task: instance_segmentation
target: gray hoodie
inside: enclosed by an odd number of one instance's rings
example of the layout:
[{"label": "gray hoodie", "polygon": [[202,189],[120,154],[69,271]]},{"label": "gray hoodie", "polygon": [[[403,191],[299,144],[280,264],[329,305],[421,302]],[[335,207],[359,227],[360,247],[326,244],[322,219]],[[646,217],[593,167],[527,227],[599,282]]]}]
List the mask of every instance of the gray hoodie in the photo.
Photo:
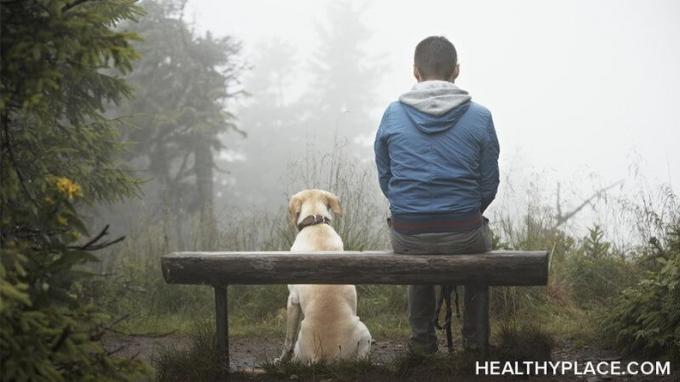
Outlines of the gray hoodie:
[{"label": "gray hoodie", "polygon": [[400,96],[399,101],[416,109],[421,112],[435,116],[440,116],[462,104],[469,102],[471,99],[467,91],[461,89],[452,82],[439,80],[418,82],[411,90]]}]

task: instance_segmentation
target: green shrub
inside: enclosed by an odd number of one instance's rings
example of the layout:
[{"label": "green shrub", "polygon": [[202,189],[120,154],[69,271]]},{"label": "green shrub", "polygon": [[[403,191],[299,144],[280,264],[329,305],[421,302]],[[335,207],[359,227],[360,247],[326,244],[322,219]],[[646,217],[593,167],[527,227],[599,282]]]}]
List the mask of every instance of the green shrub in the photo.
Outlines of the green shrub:
[{"label": "green shrub", "polygon": [[655,261],[658,265],[658,269],[650,271],[634,286],[624,290],[621,296],[617,298],[606,316],[603,325],[605,331],[621,349],[629,353],[639,353],[649,356],[663,356],[677,361],[680,360],[680,224],[676,223],[668,229],[665,249],[652,239]]},{"label": "green shrub", "polygon": [[597,307],[617,296],[625,288],[635,283],[639,269],[633,264],[620,257],[592,257],[586,254],[577,253],[569,258],[566,265],[566,279],[569,285],[573,301],[578,305],[585,308]]},{"label": "green shrub", "polygon": [[611,250],[612,245],[604,240],[604,234],[600,227],[596,225],[589,229],[589,234],[583,239],[579,249],[565,259],[565,278],[570,290],[571,296],[576,304],[585,308],[599,306],[617,296],[625,288],[634,284],[638,278],[639,267]]}]

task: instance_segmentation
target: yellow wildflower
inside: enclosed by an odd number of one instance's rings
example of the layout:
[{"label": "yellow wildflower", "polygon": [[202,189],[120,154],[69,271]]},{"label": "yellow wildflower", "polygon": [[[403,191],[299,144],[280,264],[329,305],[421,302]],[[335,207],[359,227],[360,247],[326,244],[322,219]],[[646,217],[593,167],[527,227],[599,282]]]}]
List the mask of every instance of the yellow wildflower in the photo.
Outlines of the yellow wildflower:
[{"label": "yellow wildflower", "polygon": [[65,177],[58,177],[55,182],[56,188],[65,196],[70,199],[77,197],[82,195],[81,188],[78,184]]},{"label": "yellow wildflower", "polygon": [[57,223],[60,225],[67,225],[67,222],[66,218],[61,215],[57,216]]}]

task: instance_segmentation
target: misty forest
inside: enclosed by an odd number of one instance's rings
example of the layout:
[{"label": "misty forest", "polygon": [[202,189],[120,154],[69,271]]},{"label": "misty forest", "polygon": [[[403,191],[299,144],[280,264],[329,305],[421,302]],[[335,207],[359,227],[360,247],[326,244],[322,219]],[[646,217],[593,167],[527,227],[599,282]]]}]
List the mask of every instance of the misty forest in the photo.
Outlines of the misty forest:
[{"label": "misty forest", "polygon": [[[215,306],[212,287],[166,284],[160,266],[161,256],[178,251],[289,251],[297,233],[288,216],[288,199],[298,191],[312,187],[331,191],[340,198],[345,213],[331,223],[349,251],[389,250],[388,203],[380,191],[371,144],[385,106],[376,95],[390,62],[364,46],[374,30],[361,19],[362,8],[345,1],[330,2],[313,34],[321,43],[303,58],[291,41],[272,39],[248,46],[236,36],[222,35],[195,27],[183,0],[0,0],[1,48],[0,139],[0,379],[4,381],[152,380],[167,381],[260,380],[458,380],[474,373],[474,360],[664,360],[680,367],[680,201],[670,182],[651,181],[630,162],[628,178],[584,184],[544,176],[542,172],[501,166],[500,195],[486,214],[491,223],[494,249],[550,251],[548,285],[491,288],[491,347],[486,355],[471,355],[460,348],[461,320],[453,314],[455,352],[447,353],[443,334],[439,334],[440,352],[430,357],[407,353],[408,326],[406,286],[358,285],[358,313],[374,338],[368,360],[307,365],[278,361],[286,329],[287,285],[230,285],[228,291],[231,367],[222,364],[215,342]],[[574,376],[548,378],[537,376],[529,380],[573,380]]]}]

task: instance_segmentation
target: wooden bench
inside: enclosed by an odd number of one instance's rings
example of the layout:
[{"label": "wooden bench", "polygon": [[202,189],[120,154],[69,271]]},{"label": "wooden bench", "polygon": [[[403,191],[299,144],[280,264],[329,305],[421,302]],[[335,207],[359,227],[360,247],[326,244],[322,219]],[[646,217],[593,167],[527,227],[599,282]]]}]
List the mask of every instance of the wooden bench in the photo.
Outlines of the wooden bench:
[{"label": "wooden bench", "polygon": [[172,284],[196,284],[211,285],[214,289],[215,300],[217,348],[229,366],[227,290],[229,284],[383,284],[401,285],[405,284],[519,286],[546,285],[548,277],[549,256],[547,251],[494,251],[483,254],[459,255],[407,255],[395,254],[390,251],[368,251],[364,252],[346,251],[340,252],[295,253],[291,252],[178,252],[163,256],[161,260],[162,272],[166,282]]}]

